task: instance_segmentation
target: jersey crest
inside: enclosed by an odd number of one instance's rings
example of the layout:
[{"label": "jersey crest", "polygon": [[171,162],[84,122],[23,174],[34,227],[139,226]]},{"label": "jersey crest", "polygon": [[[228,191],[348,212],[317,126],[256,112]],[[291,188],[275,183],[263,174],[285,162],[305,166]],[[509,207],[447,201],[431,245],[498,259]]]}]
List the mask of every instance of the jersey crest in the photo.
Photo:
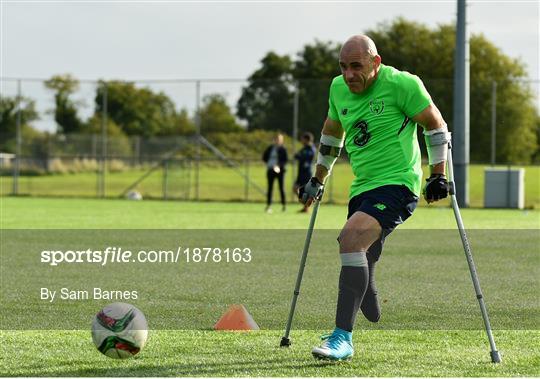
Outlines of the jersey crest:
[{"label": "jersey crest", "polygon": [[376,100],[371,100],[369,104],[371,113],[376,114],[374,115],[379,115],[383,112],[384,108],[384,101],[381,99],[374,99]]}]

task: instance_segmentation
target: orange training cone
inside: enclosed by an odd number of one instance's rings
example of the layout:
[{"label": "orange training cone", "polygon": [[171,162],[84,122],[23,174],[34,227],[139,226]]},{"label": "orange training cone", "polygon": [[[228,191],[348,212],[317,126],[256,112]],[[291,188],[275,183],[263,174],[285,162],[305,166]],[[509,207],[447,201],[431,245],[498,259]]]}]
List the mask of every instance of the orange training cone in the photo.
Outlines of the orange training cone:
[{"label": "orange training cone", "polygon": [[256,323],[243,305],[231,305],[230,307],[214,326],[214,330],[259,330],[259,327]]}]

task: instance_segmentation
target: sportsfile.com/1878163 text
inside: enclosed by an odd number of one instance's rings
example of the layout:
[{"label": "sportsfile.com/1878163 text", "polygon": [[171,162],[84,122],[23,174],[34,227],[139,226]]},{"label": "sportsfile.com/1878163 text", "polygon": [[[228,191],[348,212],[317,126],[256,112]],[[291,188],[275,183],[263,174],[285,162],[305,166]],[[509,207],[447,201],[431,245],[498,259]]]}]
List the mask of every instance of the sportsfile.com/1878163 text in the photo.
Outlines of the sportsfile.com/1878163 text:
[{"label": "sportsfile.com/1878163 text", "polygon": [[103,250],[84,249],[78,250],[42,250],[40,256],[40,262],[53,266],[57,266],[64,263],[71,264],[85,263],[98,264],[103,266],[107,264],[146,263],[248,263],[252,262],[252,250],[248,247],[229,247],[225,248],[217,247],[184,247],[180,246],[175,250],[139,250],[134,252],[130,250],[125,250],[120,247],[108,247]]}]

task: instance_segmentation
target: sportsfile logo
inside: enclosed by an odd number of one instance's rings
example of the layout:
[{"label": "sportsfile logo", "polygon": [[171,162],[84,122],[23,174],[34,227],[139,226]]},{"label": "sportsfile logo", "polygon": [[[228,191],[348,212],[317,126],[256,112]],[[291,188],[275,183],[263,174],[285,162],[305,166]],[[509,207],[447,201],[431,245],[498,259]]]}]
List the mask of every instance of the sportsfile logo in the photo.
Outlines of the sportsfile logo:
[{"label": "sportsfile logo", "polygon": [[[54,250],[45,250],[41,252],[41,263],[47,263],[51,266],[57,266],[61,263],[95,263],[105,265],[108,263],[125,263],[132,262],[133,253],[129,250],[124,250],[120,247],[108,247],[104,250],[94,250],[90,249],[82,250],[68,250],[64,251]],[[169,259],[169,254],[160,255],[165,259]]]},{"label": "sportsfile logo", "polygon": [[42,250],[40,256],[40,262],[53,266],[57,266],[62,263],[76,264],[83,263],[88,263],[104,265],[112,263],[122,264],[131,263],[249,263],[252,259],[252,252],[250,247],[234,247],[230,248],[210,247],[184,247],[180,246],[175,250],[140,250],[134,253],[130,250],[125,250],[121,247],[108,247],[103,250],[95,250],[91,249],[79,250],[68,250],[64,251],[56,250]]}]

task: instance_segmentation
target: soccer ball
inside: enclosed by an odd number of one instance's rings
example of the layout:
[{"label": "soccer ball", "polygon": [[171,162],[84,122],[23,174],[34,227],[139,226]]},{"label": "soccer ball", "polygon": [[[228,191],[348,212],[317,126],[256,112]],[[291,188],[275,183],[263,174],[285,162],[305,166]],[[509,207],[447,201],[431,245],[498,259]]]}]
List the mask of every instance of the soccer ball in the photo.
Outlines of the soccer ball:
[{"label": "soccer ball", "polygon": [[140,192],[133,190],[129,192],[128,192],[126,196],[127,199],[130,200],[134,200],[138,201],[143,199],[143,198]]},{"label": "soccer ball", "polygon": [[139,352],[144,346],[146,342],[148,333],[148,327],[147,322],[142,312],[132,305],[124,303],[116,302],[108,305],[98,312],[93,321],[92,326],[92,339],[98,350],[106,356],[117,359],[125,359],[131,357]]}]

